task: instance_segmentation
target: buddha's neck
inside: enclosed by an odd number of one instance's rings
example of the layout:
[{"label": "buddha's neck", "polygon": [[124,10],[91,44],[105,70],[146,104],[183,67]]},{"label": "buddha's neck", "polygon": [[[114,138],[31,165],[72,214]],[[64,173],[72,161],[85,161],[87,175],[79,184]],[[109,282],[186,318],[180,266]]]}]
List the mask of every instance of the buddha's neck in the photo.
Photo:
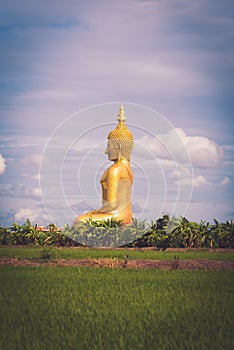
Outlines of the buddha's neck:
[{"label": "buddha's neck", "polygon": [[120,158],[115,160],[114,159],[114,163],[119,163],[128,165],[130,162],[129,160],[123,157]]}]

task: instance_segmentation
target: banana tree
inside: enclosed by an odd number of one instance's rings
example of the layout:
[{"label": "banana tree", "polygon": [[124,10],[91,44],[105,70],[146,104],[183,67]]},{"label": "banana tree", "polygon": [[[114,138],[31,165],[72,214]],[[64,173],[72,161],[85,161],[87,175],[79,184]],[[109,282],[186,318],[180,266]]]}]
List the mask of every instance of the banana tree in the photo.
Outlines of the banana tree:
[{"label": "banana tree", "polygon": [[5,245],[9,244],[9,237],[10,233],[9,229],[1,226],[0,229],[0,243],[1,245]]},{"label": "banana tree", "polygon": [[232,220],[225,223],[220,223],[215,219],[214,218],[215,225],[213,225],[212,230],[212,232],[214,236],[216,241],[216,245],[221,248],[234,248],[234,225]]},{"label": "banana tree", "polygon": [[22,237],[23,227],[16,222],[14,222],[9,228],[9,243],[14,245],[18,245],[22,244]]}]

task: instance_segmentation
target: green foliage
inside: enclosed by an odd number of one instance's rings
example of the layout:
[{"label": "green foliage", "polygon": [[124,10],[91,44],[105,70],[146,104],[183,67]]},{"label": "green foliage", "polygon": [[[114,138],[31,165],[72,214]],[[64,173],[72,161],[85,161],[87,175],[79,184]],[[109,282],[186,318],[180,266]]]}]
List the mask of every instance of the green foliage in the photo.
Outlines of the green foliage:
[{"label": "green foliage", "polygon": [[96,221],[90,219],[85,223],[82,222],[75,226],[71,227],[67,225],[65,228],[64,233],[66,235],[73,241],[77,242],[84,246],[109,247],[123,246],[134,240],[138,237],[141,237],[145,232],[145,226],[144,222],[139,222],[135,219],[132,225],[122,225],[120,221],[112,219]]},{"label": "green foliage", "polygon": [[233,290],[234,276],[232,271],[194,271],[135,269],[137,270],[119,269],[100,269],[68,267],[41,267],[37,268],[29,267],[5,267],[0,269],[0,330],[1,334],[0,343],[0,349],[23,349],[27,350],[56,349],[90,349],[94,350],[109,349],[158,349],[162,350],[181,349],[191,349],[196,350],[219,349],[230,350],[234,348],[233,337],[233,321],[234,309]]},{"label": "green foliage", "polygon": [[12,224],[9,228],[0,227],[0,245],[43,245],[48,246],[48,245],[71,246],[77,246],[78,244],[70,239],[62,232],[57,229],[56,225],[52,224],[48,225],[49,230],[45,231],[38,230],[38,225],[33,226],[28,218],[24,224],[20,225],[16,222]]},{"label": "green foliage", "polygon": [[139,239],[134,242],[129,244],[129,246],[143,247],[152,246],[159,249],[174,248],[234,248],[234,225],[232,221],[228,221],[225,223],[218,223],[218,221],[214,219],[215,224],[206,223],[202,220],[200,223],[188,221],[185,217],[174,218],[170,218],[166,215],[156,221],[157,222],[152,221],[146,233]]},{"label": "green foliage", "polygon": [[34,227],[28,219],[22,226],[15,222],[8,228],[0,227],[0,245],[47,245],[70,246],[77,246],[114,247],[120,246],[137,247],[155,247],[156,249],[179,248],[234,248],[234,224],[232,220],[225,223],[220,223],[214,218],[214,224],[207,223],[203,221],[199,223],[190,221],[183,217],[176,218],[165,215],[157,220],[151,220],[150,224],[144,221],[140,221],[134,218],[132,225],[122,225],[120,221],[114,219],[95,221],[90,219],[85,223],[79,223],[76,227],[67,225],[66,224],[63,231],[59,231],[55,224],[50,224],[49,228],[46,232],[38,230],[37,224]]},{"label": "green foliage", "polygon": [[40,259],[45,262],[51,260],[53,257],[54,259],[54,255],[52,251],[50,250],[52,249],[47,249],[45,248],[41,251],[40,255]]},{"label": "green foliage", "polygon": [[109,219],[98,220],[96,221],[89,218],[87,221],[88,226],[96,227],[109,228],[114,228],[122,226],[121,220],[117,220],[113,218]]}]

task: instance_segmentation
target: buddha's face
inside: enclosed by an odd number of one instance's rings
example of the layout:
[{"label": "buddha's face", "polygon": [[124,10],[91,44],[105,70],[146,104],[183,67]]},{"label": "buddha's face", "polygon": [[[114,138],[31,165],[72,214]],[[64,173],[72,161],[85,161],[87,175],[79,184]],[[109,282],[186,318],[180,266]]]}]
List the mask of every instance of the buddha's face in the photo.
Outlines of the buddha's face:
[{"label": "buddha's face", "polygon": [[116,144],[112,140],[108,140],[107,149],[106,147],[105,154],[108,154],[108,159],[110,160],[114,160],[118,159],[119,151],[119,150]]}]

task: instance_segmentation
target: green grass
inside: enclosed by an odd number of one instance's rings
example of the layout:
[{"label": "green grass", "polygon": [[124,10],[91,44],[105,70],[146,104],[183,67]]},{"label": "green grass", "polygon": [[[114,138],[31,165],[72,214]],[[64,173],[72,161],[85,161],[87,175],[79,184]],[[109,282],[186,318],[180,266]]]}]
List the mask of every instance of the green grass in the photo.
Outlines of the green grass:
[{"label": "green grass", "polygon": [[234,260],[234,253],[229,251],[225,252],[210,251],[203,249],[198,250],[172,251],[141,250],[141,249],[134,250],[118,249],[117,250],[111,249],[66,248],[52,247],[16,247],[0,246],[0,257],[10,257],[22,259],[23,258],[39,258],[44,250],[45,249],[50,253],[52,258],[77,259],[100,258],[108,258],[123,259],[127,254],[129,259],[154,259],[158,260],[167,259],[174,259],[175,256],[180,258],[178,259],[197,259],[199,258],[215,260]]},{"label": "green grass", "polygon": [[94,268],[56,267],[0,267],[0,333],[0,348],[6,350],[16,350],[83,349],[121,349],[125,350],[132,349],[182,350],[233,349],[234,345],[232,329],[233,325],[234,306],[233,289],[234,275],[232,271],[195,271],[155,270],[145,269],[139,270]]}]

